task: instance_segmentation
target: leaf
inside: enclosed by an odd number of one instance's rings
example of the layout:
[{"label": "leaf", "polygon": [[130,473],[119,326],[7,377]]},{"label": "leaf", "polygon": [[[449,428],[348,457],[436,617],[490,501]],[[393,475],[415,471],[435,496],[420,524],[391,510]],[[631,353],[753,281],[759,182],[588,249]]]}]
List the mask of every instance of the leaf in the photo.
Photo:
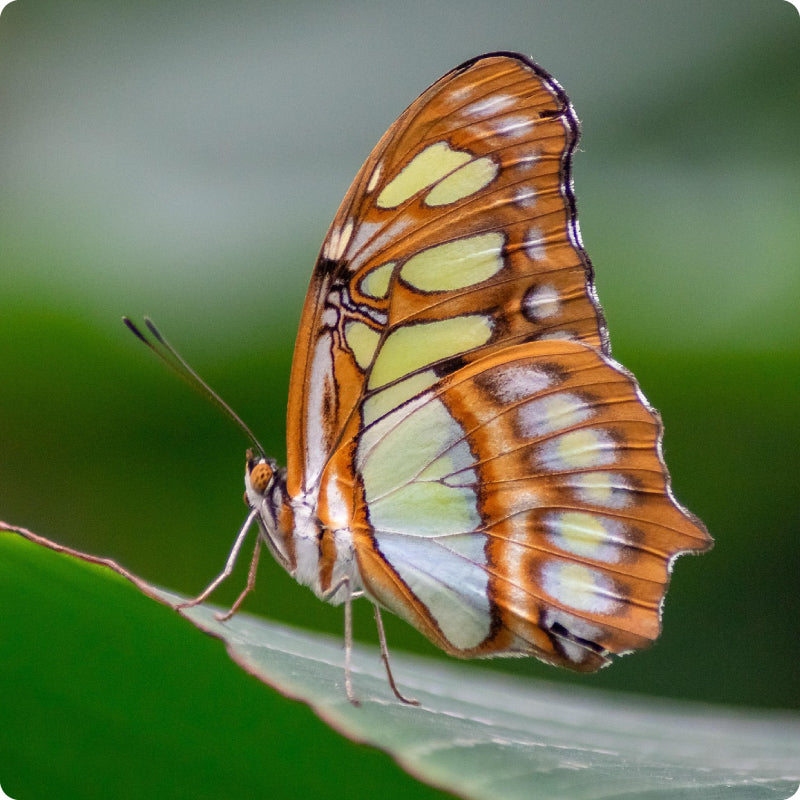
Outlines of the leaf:
[{"label": "leaf", "polygon": [[443,797],[442,793],[409,777],[385,753],[358,745],[334,732],[306,706],[289,700],[248,675],[228,658],[221,642],[200,632],[168,607],[145,596],[130,581],[103,565],[54,552],[51,543],[0,532],[0,787],[14,800],[141,800],[145,798],[179,800],[242,800],[246,798],[335,800],[345,785],[358,797],[379,797],[383,800],[430,800]]},{"label": "leaf", "polygon": [[[224,641],[232,658],[249,672],[284,694],[308,703],[325,721],[350,738],[386,750],[407,770],[422,780],[469,798],[538,798],[580,800],[627,796],[653,798],[783,798],[791,796],[800,780],[800,716],[719,708],[555,686],[539,681],[510,678],[458,662],[444,663],[393,653],[393,668],[402,688],[422,703],[418,708],[398,704],[389,691],[377,648],[356,645],[354,656],[354,687],[362,703],[357,709],[344,698],[341,641],[240,614],[224,624],[215,620],[213,607],[205,606],[181,612],[200,629]],[[144,593],[172,606],[185,599],[152,586],[108,561],[91,573],[98,598],[106,587],[118,582],[112,570],[134,582]],[[40,545],[65,550],[20,529],[15,530]],[[316,765],[325,776],[332,765],[327,762]],[[97,563],[98,559],[64,551]]]}]

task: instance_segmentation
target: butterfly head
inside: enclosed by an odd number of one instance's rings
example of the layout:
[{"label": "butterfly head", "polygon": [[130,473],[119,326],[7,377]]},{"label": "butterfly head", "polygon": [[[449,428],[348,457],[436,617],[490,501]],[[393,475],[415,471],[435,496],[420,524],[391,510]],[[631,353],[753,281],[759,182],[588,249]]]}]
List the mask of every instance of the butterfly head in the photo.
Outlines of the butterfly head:
[{"label": "butterfly head", "polygon": [[291,541],[292,521],[292,513],[286,490],[286,470],[278,467],[276,462],[252,450],[248,450],[246,454],[245,487],[245,502],[251,509],[257,511],[260,528],[274,557],[291,572],[294,564],[294,554]]}]

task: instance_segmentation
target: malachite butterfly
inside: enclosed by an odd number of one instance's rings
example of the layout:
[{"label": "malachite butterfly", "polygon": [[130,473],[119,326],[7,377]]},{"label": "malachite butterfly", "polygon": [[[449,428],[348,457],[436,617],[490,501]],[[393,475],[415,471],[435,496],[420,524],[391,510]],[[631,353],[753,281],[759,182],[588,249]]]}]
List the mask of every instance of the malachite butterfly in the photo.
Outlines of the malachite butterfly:
[{"label": "malachite butterfly", "polygon": [[282,469],[261,451],[248,450],[245,483],[250,513],[223,572],[194,602],[202,602],[230,572],[248,530],[255,522],[259,532],[247,587],[232,611],[252,586],[262,543],[292,576],[329,603],[345,605],[345,688],[350,700],[351,601],[363,595],[373,602],[388,678],[395,693],[379,609],[388,609],[406,620],[442,649],[458,657],[529,656],[580,671],[595,671],[615,655],[645,647],[659,636],[661,611],[673,561],[682,553],[706,551],[713,543],[703,524],[674,500],[662,454],[662,424],[630,373],[611,358],[606,324],[593,284],[593,268],[581,242],[571,181],[571,158],[579,136],[577,117],[564,91],[546,71],[519,54],[500,52],[474,57],[439,79],[405,110],[379,142],[355,178],[326,236],[314,269],[297,336],[288,403],[288,466]]}]

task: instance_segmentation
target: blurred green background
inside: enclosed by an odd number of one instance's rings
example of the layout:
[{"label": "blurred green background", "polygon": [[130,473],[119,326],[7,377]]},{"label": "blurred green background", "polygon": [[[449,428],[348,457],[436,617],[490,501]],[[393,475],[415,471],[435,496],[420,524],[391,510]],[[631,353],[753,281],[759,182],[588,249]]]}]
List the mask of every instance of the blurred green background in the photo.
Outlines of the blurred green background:
[{"label": "blurred green background", "polygon": [[[507,48],[531,55],[563,84],[584,124],[575,177],[582,230],[609,322],[615,357],[633,370],[666,423],[665,449],[677,497],[703,519],[718,542],[710,555],[678,561],[658,645],[595,676],[577,677],[531,661],[491,662],[491,668],[587,685],[725,703],[781,708],[800,707],[800,539],[798,397],[800,386],[800,16],[783,0],[648,2],[413,2],[126,2],[17,0],[3,10],[0,25],[0,517],[76,548],[114,558],[150,581],[194,594],[219,570],[246,511],[241,501],[245,440],[228,421],[169,374],[121,325],[120,315],[151,315],[192,364],[244,418],[278,460],[285,460],[285,406],[293,340],[307,283],[322,237],[352,177],[385,128],[418,93],[451,67],[480,52]],[[247,608],[287,622],[332,632],[341,631],[342,615],[299,587],[274,564],[262,562],[257,593]],[[434,654],[426,640],[399,620],[386,619],[392,646]],[[356,636],[375,641],[371,612],[356,606]],[[245,577],[242,571],[216,599],[232,600]]]}]

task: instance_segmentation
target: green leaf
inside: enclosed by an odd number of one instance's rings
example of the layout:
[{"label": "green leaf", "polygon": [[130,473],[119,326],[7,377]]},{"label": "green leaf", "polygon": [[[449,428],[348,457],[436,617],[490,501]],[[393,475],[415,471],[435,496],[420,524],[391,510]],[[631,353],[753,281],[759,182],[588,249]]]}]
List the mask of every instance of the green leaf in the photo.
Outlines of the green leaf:
[{"label": "green leaf", "polygon": [[333,732],[304,705],[285,699],[238,668],[227,656],[221,642],[204,635],[164,604],[154,602],[112,568],[54,552],[48,542],[33,543],[18,535],[0,532],[0,787],[13,800],[197,800],[311,798],[322,800],[340,798],[346,785],[356,796],[424,800],[443,797],[442,793],[407,777],[386,754],[355,744]]},{"label": "green leaf", "polygon": [[[198,628],[224,641],[232,658],[247,671],[285,695],[307,702],[321,718],[349,738],[383,749],[418,778],[468,798],[608,798],[624,796],[651,798],[783,798],[791,796],[800,780],[800,716],[717,708],[685,703],[655,701],[500,676],[474,666],[393,654],[393,666],[401,687],[421,702],[420,708],[402,705],[390,693],[377,648],[355,646],[353,684],[362,706],[351,706],[344,696],[341,640],[297,630],[243,614],[220,624],[209,606],[182,612]],[[4,653],[3,708],[19,706],[2,732],[0,785],[13,796],[142,797],[142,787],[126,795],[123,784],[106,783],[101,790],[80,792],[52,767],[52,753],[40,748],[41,736],[23,733],[25,724],[71,713],[77,742],[74,754],[86,779],[96,780],[85,768],[97,755],[80,749],[97,746],[107,753],[108,739],[92,743],[76,733],[81,725],[102,720],[114,741],[125,743],[123,763],[144,777],[153,796],[244,797],[268,789],[275,796],[275,768],[280,763],[294,795],[339,796],[366,793],[364,761],[376,757],[369,750],[331,747],[331,734],[318,725],[298,751],[315,755],[305,766],[291,750],[295,720],[307,712],[269,692],[254,693],[252,682],[197,654],[214,643],[198,642],[188,626],[166,608],[145,601],[119,579],[122,574],[146,594],[174,606],[185,598],[153,587],[110,562],[90,564],[45,550],[53,543],[7,534],[0,536],[0,587],[3,612],[2,643],[6,652],[14,640],[11,621],[47,597],[53,618],[43,611],[37,636],[47,657],[63,667],[55,686],[45,663],[13,676],[14,657]],[[133,718],[119,713],[131,686],[119,687],[112,658],[101,684],[76,689],[75,666],[113,653],[135,658],[143,647],[154,648],[135,680],[142,682]],[[17,792],[5,778],[9,755],[35,764],[51,793]],[[433,791],[393,775],[379,791],[384,798]],[[231,717],[241,725],[234,761],[215,748]],[[181,730],[163,730],[164,721],[154,710],[176,704],[175,691],[180,693]],[[75,636],[54,627],[66,608],[78,623]],[[213,711],[220,692],[228,705],[222,719]],[[198,671],[213,663],[215,674],[204,672],[197,688]],[[253,722],[268,720],[268,729],[254,732]],[[164,638],[154,642],[149,638],[155,630]],[[119,613],[128,624],[120,631]]]}]

